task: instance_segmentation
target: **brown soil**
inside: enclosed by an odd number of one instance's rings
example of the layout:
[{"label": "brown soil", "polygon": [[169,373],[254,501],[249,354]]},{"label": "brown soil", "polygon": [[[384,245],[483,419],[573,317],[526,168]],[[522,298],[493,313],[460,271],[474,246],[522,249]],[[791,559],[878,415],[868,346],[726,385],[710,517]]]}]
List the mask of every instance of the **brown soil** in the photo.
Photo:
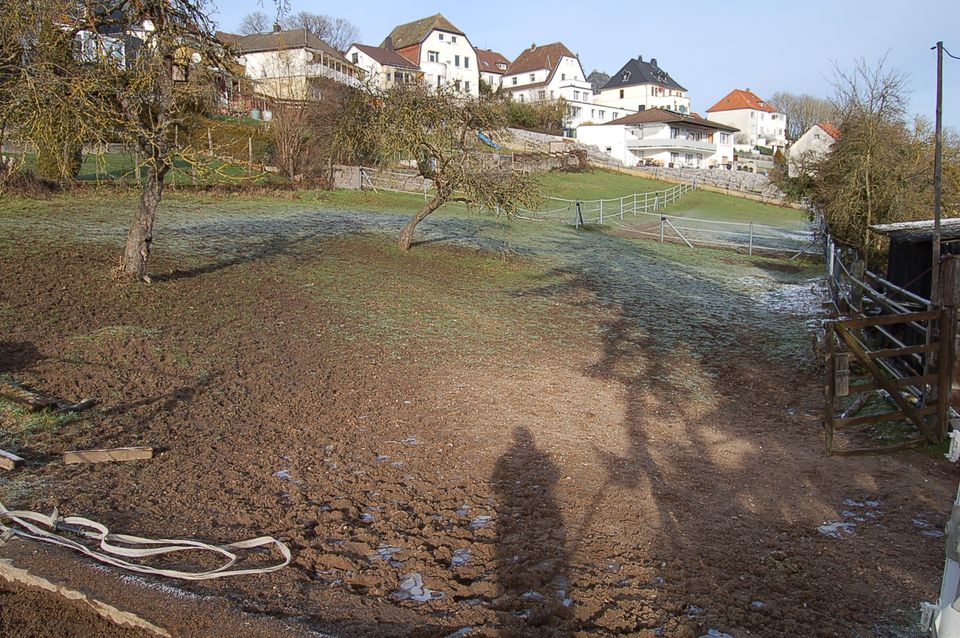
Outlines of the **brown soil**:
[{"label": "brown soil", "polygon": [[[81,515],[104,522],[115,531],[147,536],[198,538],[226,542],[270,533],[284,539],[295,553],[292,567],[274,574],[192,583],[139,579],[230,603],[235,609],[342,636],[442,636],[470,626],[480,635],[636,635],[699,636],[712,627],[736,636],[871,636],[878,627],[909,622],[918,602],[936,595],[944,542],[918,534],[915,517],[942,526],[958,476],[951,466],[921,453],[854,459],[824,458],[817,414],[822,404],[820,379],[766,357],[775,344],[750,325],[724,325],[743,346],[719,358],[698,358],[627,331],[617,309],[590,307],[587,281],[552,300],[557,319],[596,327],[512,342],[509,324],[500,327],[505,347],[467,352],[409,338],[401,348],[371,339],[342,308],[305,295],[303,280],[288,274],[349,253],[375,264],[384,257],[379,244],[330,239],[308,252],[167,277],[149,287],[116,284],[107,273],[115,251],[28,243],[0,254],[3,300],[9,310],[0,345],[0,369],[21,382],[73,400],[97,396],[103,403],[83,418],[52,429],[1,432],[0,445],[30,460],[4,487],[8,506]],[[54,550],[29,557],[26,540],[1,548],[41,570],[69,564],[75,585],[117,580],[121,574]],[[152,461],[66,467],[56,459],[64,449],[152,444],[160,452]],[[137,612],[175,635],[196,635],[196,625],[178,618],[167,589],[144,589]],[[73,610],[50,612],[34,596],[3,592],[4,622],[19,622],[35,608],[67,623]],[[421,604],[391,596],[410,571],[445,597]],[[816,529],[852,509],[862,520],[854,533],[835,540]],[[459,287],[463,272],[439,265],[429,276]],[[127,635],[92,623],[76,617],[84,635]],[[415,273],[396,272],[398,286]],[[683,317],[663,318],[682,330]]]}]

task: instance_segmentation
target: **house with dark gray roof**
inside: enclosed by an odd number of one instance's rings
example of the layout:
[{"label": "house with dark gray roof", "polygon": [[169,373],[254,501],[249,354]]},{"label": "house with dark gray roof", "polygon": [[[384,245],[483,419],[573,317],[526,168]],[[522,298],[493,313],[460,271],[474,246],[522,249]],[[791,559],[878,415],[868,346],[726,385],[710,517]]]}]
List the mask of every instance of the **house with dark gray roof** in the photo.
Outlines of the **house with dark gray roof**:
[{"label": "house with dark gray roof", "polygon": [[423,82],[432,87],[445,87],[473,96],[479,96],[480,65],[477,52],[464,32],[439,13],[434,15],[396,26],[384,40],[380,48],[395,51],[420,69]]},{"label": "house with dark gray roof", "polygon": [[228,44],[244,68],[244,74],[253,84],[256,92],[269,97],[288,100],[322,99],[322,84],[331,81],[359,87],[364,72],[346,59],[344,55],[323,41],[307,29],[280,30],[278,26],[272,32],[238,36],[221,33],[220,38]]},{"label": "house with dark gray roof", "polygon": [[687,90],[681,85],[665,70],[660,67],[656,58],[645,61],[642,56],[630,60],[603,85],[594,99],[595,104],[621,108],[631,111],[640,111],[653,108],[657,108],[685,114],[690,113],[690,100]]}]

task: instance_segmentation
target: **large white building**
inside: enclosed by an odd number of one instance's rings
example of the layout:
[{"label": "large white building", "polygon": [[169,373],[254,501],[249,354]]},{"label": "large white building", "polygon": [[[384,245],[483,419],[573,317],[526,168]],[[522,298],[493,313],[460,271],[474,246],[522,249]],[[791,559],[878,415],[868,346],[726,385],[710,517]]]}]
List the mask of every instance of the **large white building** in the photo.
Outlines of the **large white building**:
[{"label": "large white building", "polygon": [[577,131],[578,141],[584,144],[597,146],[601,151],[620,161],[626,166],[650,165],[697,168],[706,168],[733,162],[735,128],[694,115],[687,115],[663,109],[656,108],[644,110],[605,124],[583,125]]},{"label": "large white building", "polygon": [[349,62],[342,54],[325,43],[307,29],[281,30],[277,27],[272,33],[254,34],[235,38],[231,43],[237,53],[238,60],[244,67],[244,73],[251,81],[257,93],[276,98],[294,100],[320,99],[324,79],[359,87],[362,70]]},{"label": "large white building", "polygon": [[645,62],[641,55],[630,60],[602,86],[593,100],[595,104],[635,112],[656,108],[673,111],[683,114],[690,114],[690,99],[685,88],[678,83],[665,71],[659,67],[656,58],[652,58],[649,62]]},{"label": "large white building", "polygon": [[398,84],[414,82],[420,78],[421,73],[418,67],[395,51],[383,48],[354,43],[346,51],[346,58],[364,71],[364,81],[369,87],[381,90],[387,90]]},{"label": "large white building", "polygon": [[432,87],[445,86],[472,96],[479,96],[480,69],[476,51],[465,34],[440,14],[431,16],[395,27],[383,42],[381,48],[395,51],[420,69],[424,83]]},{"label": "large white building", "polygon": [[788,176],[793,177],[810,171],[810,165],[823,159],[830,151],[835,143],[840,137],[840,131],[832,123],[822,122],[812,126],[791,145],[788,152]]},{"label": "large white building", "polygon": [[569,134],[587,121],[610,120],[628,114],[628,110],[611,107],[596,108],[593,102],[593,94],[590,82],[586,80],[579,58],[560,42],[541,46],[535,44],[525,50],[511,63],[503,77],[502,90],[508,93],[512,99],[521,102],[543,102],[564,99],[567,106],[567,117],[564,124]]},{"label": "large white building", "polygon": [[706,111],[713,120],[739,129],[738,144],[751,147],[762,146],[774,149],[783,149],[786,145],[786,116],[781,113],[748,89],[734,89]]}]

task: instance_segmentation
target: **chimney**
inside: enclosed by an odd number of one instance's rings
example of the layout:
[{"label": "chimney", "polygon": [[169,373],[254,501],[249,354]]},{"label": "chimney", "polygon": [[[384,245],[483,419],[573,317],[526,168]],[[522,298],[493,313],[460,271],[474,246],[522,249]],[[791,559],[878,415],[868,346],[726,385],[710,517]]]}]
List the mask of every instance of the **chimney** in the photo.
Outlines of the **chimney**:
[{"label": "chimney", "polygon": [[538,46],[534,43],[532,43],[530,49],[531,51],[535,51],[537,47]]},{"label": "chimney", "polygon": [[642,55],[638,55],[637,59],[639,62],[643,62],[643,59]]},{"label": "chimney", "polygon": [[275,22],[273,26],[273,32],[277,33],[281,31],[281,26],[279,22]]},{"label": "chimney", "polygon": [[658,67],[656,58],[651,58],[650,64],[654,67]]}]

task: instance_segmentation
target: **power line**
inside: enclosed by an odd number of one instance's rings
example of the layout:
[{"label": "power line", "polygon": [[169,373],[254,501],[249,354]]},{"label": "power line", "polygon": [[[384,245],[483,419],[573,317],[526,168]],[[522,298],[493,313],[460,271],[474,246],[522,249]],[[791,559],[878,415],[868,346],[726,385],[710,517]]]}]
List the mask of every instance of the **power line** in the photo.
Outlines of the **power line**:
[{"label": "power line", "polygon": [[941,45],[941,47],[944,52],[948,56],[954,59],[960,60],[960,57],[956,56],[949,52],[946,48]]}]

